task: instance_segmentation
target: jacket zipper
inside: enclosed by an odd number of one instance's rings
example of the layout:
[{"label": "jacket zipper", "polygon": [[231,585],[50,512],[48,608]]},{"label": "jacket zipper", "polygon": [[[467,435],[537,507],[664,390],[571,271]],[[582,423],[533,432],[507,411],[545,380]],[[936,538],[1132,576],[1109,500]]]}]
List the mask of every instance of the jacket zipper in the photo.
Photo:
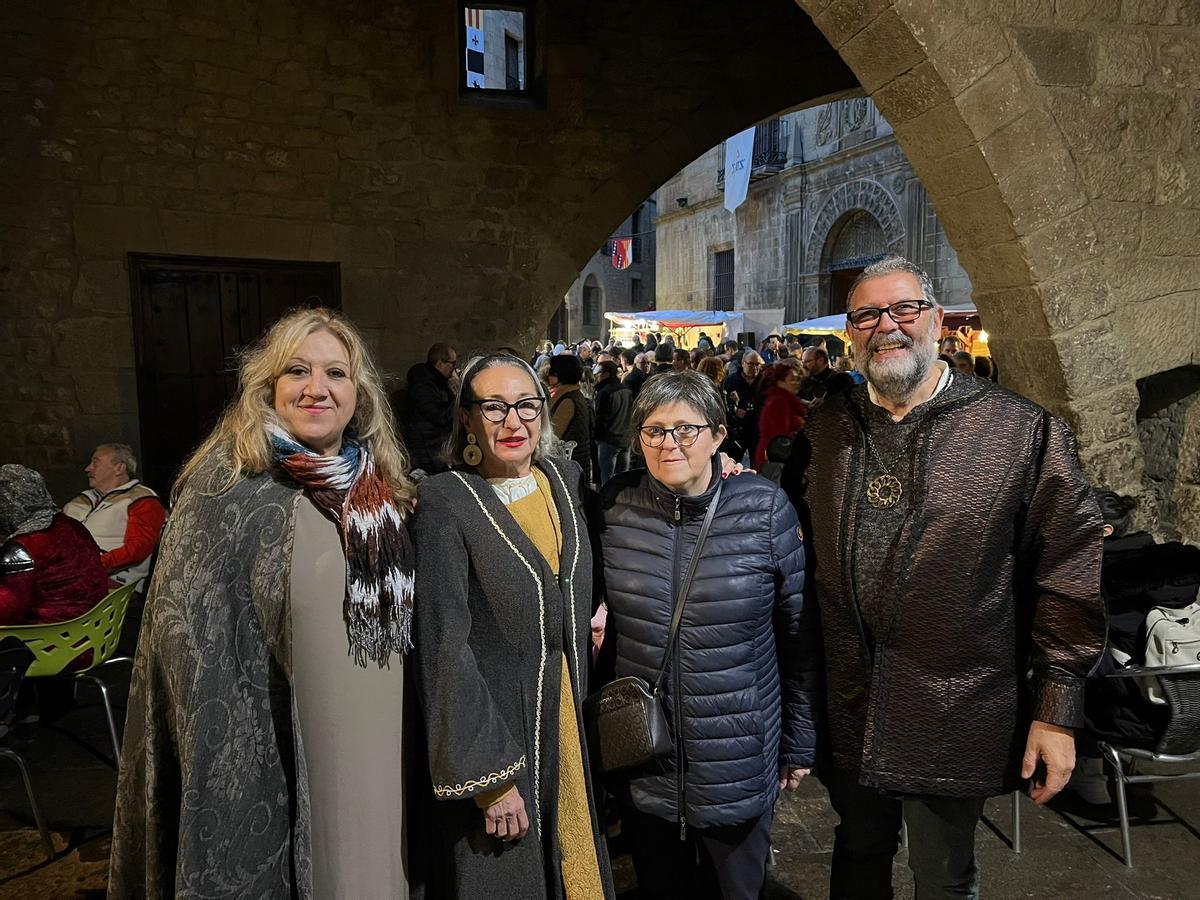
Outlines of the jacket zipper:
[{"label": "jacket zipper", "polygon": [[[680,651],[682,624],[681,618],[674,645],[672,665],[673,671],[673,698],[675,731],[677,812],[680,829],[680,841],[686,840],[687,823],[686,818],[684,770],[683,717],[681,696]],[[675,597],[679,584],[679,573],[682,543],[681,538],[681,502],[676,496],[674,512],[675,530],[674,555],[674,563],[672,571],[672,597]]]}]

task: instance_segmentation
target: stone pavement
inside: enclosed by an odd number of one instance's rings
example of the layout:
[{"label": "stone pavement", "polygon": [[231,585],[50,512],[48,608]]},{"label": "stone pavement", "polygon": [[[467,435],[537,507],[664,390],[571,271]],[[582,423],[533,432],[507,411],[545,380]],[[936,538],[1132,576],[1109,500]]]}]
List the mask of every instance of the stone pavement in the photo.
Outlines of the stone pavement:
[{"label": "stone pavement", "polygon": [[[1115,855],[1120,846],[1114,808],[1089,807],[1067,794],[1049,811],[1022,799],[1024,849],[1019,855],[1010,850],[1010,799],[991,799],[977,837],[986,898],[1193,898],[1200,893],[1200,781],[1171,785],[1137,786],[1131,792],[1136,869],[1126,869]],[[84,693],[81,705],[19,746],[30,765],[40,801],[52,827],[58,852],[53,862],[46,861],[14,767],[0,758],[0,900],[76,900],[104,897],[115,774],[106,761],[110,751],[102,712],[93,693]],[[819,783],[807,780],[798,795],[781,800],[775,828],[777,859],[766,896],[770,900],[815,900],[826,896],[834,817]],[[628,856],[617,856],[615,868],[624,900],[635,900]],[[912,898],[912,887],[902,850],[894,866],[898,898]],[[1167,805],[1184,823],[1170,823]],[[1152,816],[1164,824],[1136,824]]]}]

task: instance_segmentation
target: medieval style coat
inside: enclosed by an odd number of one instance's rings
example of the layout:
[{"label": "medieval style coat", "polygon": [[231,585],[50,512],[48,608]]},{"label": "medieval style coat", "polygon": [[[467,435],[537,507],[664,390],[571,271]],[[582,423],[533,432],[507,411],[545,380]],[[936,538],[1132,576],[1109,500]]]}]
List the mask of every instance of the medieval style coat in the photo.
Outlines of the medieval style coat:
[{"label": "medieval style coat", "polygon": [[[452,470],[421,482],[413,532],[418,558],[414,633],[417,685],[426,727],[433,797],[428,897],[536,898],[561,896],[561,867],[556,824],[562,659],[565,652],[577,702],[575,720],[582,746],[583,728],[577,711],[585,688],[592,607],[592,555],[580,507],[578,466],[568,461],[544,460],[537,464],[549,479],[563,532],[562,562],[557,578],[485,479],[473,473]],[[526,805],[531,828],[523,839],[508,844],[486,835],[484,816],[473,798],[508,783],[515,783]],[[594,796],[589,789],[589,802],[605,894],[613,896],[607,854],[598,828]]]},{"label": "medieval style coat", "polygon": [[[1101,518],[1088,481],[1081,472],[1073,438],[1065,424],[1029,400],[979,379],[954,375],[945,390],[930,401],[910,443],[912,450],[897,470],[911,499],[878,575],[878,596],[862,596],[854,559],[862,543],[881,538],[865,534],[860,509],[873,463],[866,439],[870,402],[865,384],[828,400],[809,422],[784,473],[784,486],[795,501],[811,505],[816,589],[825,645],[829,735],[834,766],[858,774],[861,784],[898,792],[977,797],[1015,788],[1028,728],[1033,719],[1068,727],[1082,727],[1085,679],[1103,652],[1106,618],[1100,592]],[[877,628],[871,634],[863,609],[873,603]]]},{"label": "medieval style coat", "polygon": [[243,479],[217,496],[229,471],[216,463],[196,474],[170,516],[147,601],[132,682],[116,802],[109,895],[113,898],[311,897],[309,789],[292,702],[287,615],[295,507],[302,490],[268,474]]}]

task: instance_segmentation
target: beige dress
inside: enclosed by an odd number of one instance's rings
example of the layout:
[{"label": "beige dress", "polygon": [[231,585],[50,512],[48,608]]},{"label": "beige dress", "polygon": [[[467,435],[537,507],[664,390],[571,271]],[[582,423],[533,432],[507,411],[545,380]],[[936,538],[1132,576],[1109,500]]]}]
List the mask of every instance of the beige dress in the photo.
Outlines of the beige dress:
[{"label": "beige dress", "polygon": [[307,497],[302,497],[297,508],[292,572],[290,576],[293,672],[293,688],[310,787],[311,809],[313,895],[317,898],[360,898],[364,900],[404,900],[408,898],[402,747],[403,663],[395,657],[389,669],[357,667],[349,655],[342,605],[346,587],[346,564],[337,528]]}]

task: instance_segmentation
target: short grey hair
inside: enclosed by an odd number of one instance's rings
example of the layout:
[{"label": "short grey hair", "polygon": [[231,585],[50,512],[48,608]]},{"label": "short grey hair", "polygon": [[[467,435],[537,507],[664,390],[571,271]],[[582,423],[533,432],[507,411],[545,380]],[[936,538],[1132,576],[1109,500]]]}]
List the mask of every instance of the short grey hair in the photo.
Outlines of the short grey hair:
[{"label": "short grey hair", "polygon": [[462,464],[462,453],[467,444],[467,429],[463,426],[458,411],[466,409],[477,398],[472,391],[473,380],[484,370],[497,367],[512,367],[524,371],[529,377],[534,393],[544,401],[540,420],[541,428],[538,444],[534,447],[533,460],[538,460],[550,454],[554,438],[550,412],[550,402],[542,382],[529,364],[523,359],[506,354],[497,353],[473,358],[469,361],[463,371],[455,401],[451,435],[443,450],[444,461],[453,468]]},{"label": "short grey hair", "polygon": [[130,478],[136,477],[138,469],[138,460],[131,446],[124,443],[107,443],[97,446],[97,450],[105,449],[110,452],[112,464],[123,464]]},{"label": "short grey hair", "polygon": [[921,287],[923,298],[937,308],[941,306],[934,295],[933,285],[929,275],[924,269],[900,255],[890,255],[865,267],[854,280],[847,295],[846,304],[848,309],[856,290],[863,283],[872,279],[900,273],[912,275],[917,279]]},{"label": "short grey hair", "polygon": [[633,413],[633,425],[636,431],[642,427],[655,410],[662,406],[678,403],[689,405],[701,415],[706,423],[713,428],[726,425],[726,411],[723,397],[712,379],[694,370],[667,372],[653,376],[644,384],[635,401]]}]

